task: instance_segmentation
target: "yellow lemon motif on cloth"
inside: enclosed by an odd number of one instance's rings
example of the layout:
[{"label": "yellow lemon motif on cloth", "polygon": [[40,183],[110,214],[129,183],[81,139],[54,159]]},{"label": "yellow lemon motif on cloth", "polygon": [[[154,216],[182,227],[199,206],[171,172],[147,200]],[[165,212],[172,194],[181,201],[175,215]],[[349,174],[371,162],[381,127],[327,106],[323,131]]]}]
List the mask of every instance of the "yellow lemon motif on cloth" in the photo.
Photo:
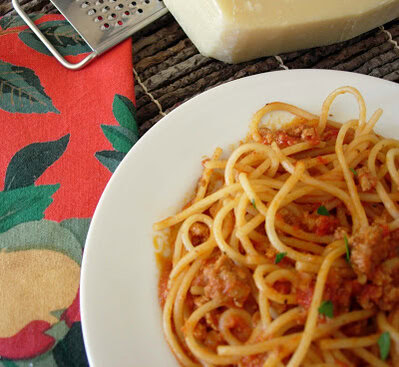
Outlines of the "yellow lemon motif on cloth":
[{"label": "yellow lemon motif on cloth", "polygon": [[73,302],[79,286],[80,268],[78,264],[67,256],[61,253],[49,250],[29,250],[5,253],[3,250],[0,254],[0,338],[13,336],[26,325],[33,320],[42,320],[53,324],[58,321],[56,317],[52,315],[51,311],[67,308]]},{"label": "yellow lemon motif on cloth", "polygon": [[75,298],[79,287],[80,269],[82,254],[82,248],[77,239],[69,229],[56,222],[44,220],[19,224],[6,232],[0,234],[0,338],[12,337],[33,320],[42,320],[54,325],[58,320],[51,312],[68,308]]}]

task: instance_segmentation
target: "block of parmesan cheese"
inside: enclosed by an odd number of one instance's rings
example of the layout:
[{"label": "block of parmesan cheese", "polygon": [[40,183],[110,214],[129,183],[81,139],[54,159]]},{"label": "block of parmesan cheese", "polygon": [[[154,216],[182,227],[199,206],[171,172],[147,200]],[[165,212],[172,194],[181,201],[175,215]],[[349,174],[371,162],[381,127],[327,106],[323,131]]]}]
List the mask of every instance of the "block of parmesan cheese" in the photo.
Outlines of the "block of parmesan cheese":
[{"label": "block of parmesan cheese", "polygon": [[394,19],[399,16],[399,0],[164,0],[167,7],[202,54],[230,63],[236,63],[260,57],[335,43],[349,39],[378,26]]}]

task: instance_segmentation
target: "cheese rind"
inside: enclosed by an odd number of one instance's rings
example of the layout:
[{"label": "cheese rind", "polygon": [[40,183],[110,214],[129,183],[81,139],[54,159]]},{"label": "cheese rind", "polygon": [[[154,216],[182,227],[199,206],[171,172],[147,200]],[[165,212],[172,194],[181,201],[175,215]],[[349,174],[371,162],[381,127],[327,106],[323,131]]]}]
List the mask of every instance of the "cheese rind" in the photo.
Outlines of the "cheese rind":
[{"label": "cheese rind", "polygon": [[281,53],[331,44],[347,40],[387,22],[399,17],[399,0],[255,0],[164,0],[166,5],[192,41],[203,55],[211,57],[230,63],[237,63],[263,56],[275,55]]}]

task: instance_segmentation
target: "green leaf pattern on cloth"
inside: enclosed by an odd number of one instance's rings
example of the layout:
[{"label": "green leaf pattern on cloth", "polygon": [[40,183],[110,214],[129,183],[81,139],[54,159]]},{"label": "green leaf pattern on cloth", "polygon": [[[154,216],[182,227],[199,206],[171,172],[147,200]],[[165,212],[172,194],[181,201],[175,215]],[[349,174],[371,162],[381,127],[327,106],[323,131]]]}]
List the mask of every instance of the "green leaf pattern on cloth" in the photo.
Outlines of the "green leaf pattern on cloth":
[{"label": "green leaf pattern on cloth", "polygon": [[82,249],[81,245],[73,233],[56,222],[47,220],[41,220],[22,223],[13,227],[6,232],[0,234],[0,249],[7,252],[28,250],[35,249],[43,249],[56,251],[64,254],[80,265],[82,260]]},{"label": "green leaf pattern on cloth", "polygon": [[[71,55],[78,55],[92,51],[91,50],[84,40],[66,20],[58,20],[54,21],[51,21],[40,24],[38,27],[55,48],[64,56]],[[51,56],[51,54],[45,46],[29,28],[19,34],[19,39],[26,44],[26,45],[43,54]]]},{"label": "green leaf pattern on cloth", "polygon": [[89,228],[91,220],[91,218],[70,218],[59,223],[61,227],[62,227],[69,230],[75,237],[81,246],[82,250],[84,248],[85,242]]},{"label": "green leaf pattern on cloth", "polygon": [[139,133],[138,130],[136,113],[136,109],[134,105],[127,97],[117,94],[114,98],[112,109],[114,115],[119,124],[124,127],[131,130],[136,136],[138,138]]},{"label": "green leaf pattern on cloth", "polygon": [[136,109],[133,103],[127,98],[121,95],[116,94],[113,101],[112,110],[115,118],[120,126],[110,125],[101,125],[104,134],[112,145],[115,150],[114,151],[108,150],[96,152],[95,156],[100,162],[112,172],[114,172],[126,154],[137,141],[139,137],[138,127],[136,117]]},{"label": "green leaf pattern on cloth", "polygon": [[56,345],[53,351],[53,355],[58,367],[79,367],[88,366],[87,358],[84,350],[83,343],[83,339],[81,327],[81,323],[76,321],[72,326],[65,338]]},{"label": "green leaf pattern on cloth", "polygon": [[53,355],[52,351],[50,351],[40,356],[30,360],[22,361],[21,360],[16,362],[18,367],[34,367],[38,366],[43,367],[52,367],[57,366],[56,362]]},{"label": "green leaf pattern on cloth", "polygon": [[107,125],[101,125],[102,131],[103,129],[104,134],[113,146],[114,149],[118,151],[123,153],[127,153],[137,140],[137,136],[130,130],[121,126]]},{"label": "green leaf pattern on cloth", "polygon": [[44,333],[54,338],[57,341],[59,341],[63,339],[67,334],[69,330],[69,328],[66,323],[66,322],[62,320],[56,323],[49,329]]},{"label": "green leaf pattern on cloth", "polygon": [[0,109],[10,112],[29,113],[44,113],[51,112],[60,113],[54,106],[50,98],[45,92],[43,87],[34,71],[28,68],[14,65],[0,60]]},{"label": "green leaf pattern on cloth", "polygon": [[96,158],[111,172],[114,173],[119,164],[125,156],[126,154],[121,152],[115,151],[100,151],[95,153]]},{"label": "green leaf pattern on cloth", "polygon": [[[12,190],[0,192],[0,233],[4,232],[17,225],[24,222],[39,220],[43,218],[45,209],[51,204],[53,200],[51,196],[58,190],[59,184],[52,185],[30,186]],[[0,242],[0,246],[2,246],[1,241]]]},{"label": "green leaf pattern on cloth", "polygon": [[61,317],[65,310],[66,309],[59,309],[61,310],[57,310],[51,311],[51,314],[56,317],[56,318],[60,320]]},{"label": "green leaf pattern on cloth", "polygon": [[[26,26],[26,24],[21,17],[17,16],[5,16],[0,19],[0,27],[4,30],[17,27]],[[44,15],[40,14],[30,14],[29,16],[31,20],[35,21],[35,20],[39,19]]]},{"label": "green leaf pattern on cloth", "polygon": [[5,190],[10,190],[33,185],[37,179],[41,176],[46,169],[59,159],[66,149],[69,141],[69,134],[68,134],[58,140],[40,143],[34,143],[25,147],[16,153],[11,160],[8,166],[5,179]]},{"label": "green leaf pattern on cloth", "polygon": [[11,360],[1,360],[3,366],[8,367],[17,367],[18,365],[14,362]]},{"label": "green leaf pattern on cloth", "polygon": [[[56,362],[53,355],[53,351],[51,349],[50,351],[32,359],[22,360],[13,361],[7,360],[8,361],[2,360],[0,360],[2,362],[4,366],[15,367],[34,367],[38,366],[43,367],[52,367],[57,366]],[[6,362],[10,362],[15,363],[12,365],[8,365],[4,364]],[[1,363],[0,366],[2,366]]]}]

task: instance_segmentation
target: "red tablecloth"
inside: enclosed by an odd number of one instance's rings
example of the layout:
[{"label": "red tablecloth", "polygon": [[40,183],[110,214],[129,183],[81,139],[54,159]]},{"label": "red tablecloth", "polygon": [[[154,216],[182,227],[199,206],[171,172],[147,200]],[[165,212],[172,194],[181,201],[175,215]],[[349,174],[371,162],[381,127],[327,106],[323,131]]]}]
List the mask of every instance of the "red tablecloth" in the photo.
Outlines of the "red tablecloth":
[{"label": "red tablecloth", "polygon": [[[87,366],[81,331],[79,307],[79,277],[84,242],[92,214],[111,173],[139,137],[135,119],[131,40],[124,42],[80,71],[68,71],[57,62],[18,17],[5,17],[0,20],[0,281],[0,366]],[[53,15],[37,17],[36,22],[60,52],[75,62],[83,57],[88,50],[87,46],[62,17]]]}]

